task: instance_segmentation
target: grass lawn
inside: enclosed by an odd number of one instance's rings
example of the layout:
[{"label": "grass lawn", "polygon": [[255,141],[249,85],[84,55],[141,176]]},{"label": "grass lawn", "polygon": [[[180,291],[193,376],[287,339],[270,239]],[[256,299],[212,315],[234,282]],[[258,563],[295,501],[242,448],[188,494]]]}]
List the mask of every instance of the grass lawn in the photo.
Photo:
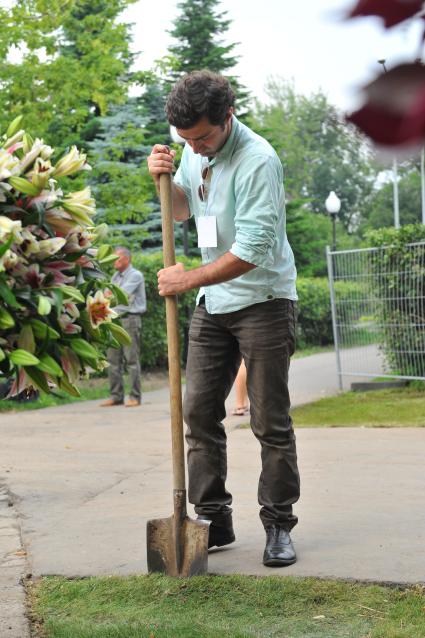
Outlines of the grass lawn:
[{"label": "grass lawn", "polygon": [[295,427],[350,427],[355,426],[378,427],[425,427],[425,393],[424,389],[406,388],[361,392],[348,392],[338,396],[325,398],[309,404],[295,408],[292,411]]},{"label": "grass lawn", "polygon": [[112,577],[71,580],[55,577],[44,578],[31,586],[29,596],[32,609],[33,635],[37,638],[304,638],[423,638],[425,634],[425,597],[424,586],[401,590],[379,586],[288,577],[206,576],[189,579],[174,579],[157,575],[124,578]]}]

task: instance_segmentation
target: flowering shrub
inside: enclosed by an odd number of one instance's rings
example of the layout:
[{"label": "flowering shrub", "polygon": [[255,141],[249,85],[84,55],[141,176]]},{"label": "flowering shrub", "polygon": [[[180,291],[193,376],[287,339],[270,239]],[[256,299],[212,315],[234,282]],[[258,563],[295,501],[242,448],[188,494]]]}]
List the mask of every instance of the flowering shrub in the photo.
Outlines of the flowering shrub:
[{"label": "flowering shrub", "polygon": [[63,157],[53,164],[54,150],[39,139],[34,140],[20,126],[22,118],[18,117],[9,127],[5,135],[0,138],[0,378],[13,378],[10,397],[31,386],[49,393],[54,386],[74,395],[79,395],[75,382],[89,369],[101,370],[105,365],[104,348],[130,342],[127,333],[114,320],[117,316],[112,307],[118,303],[127,303],[126,294],[107,280],[100,266],[116,259],[110,246],[100,245],[106,233],[106,225],[93,226],[95,204],[88,187],[76,192],[65,192],[66,187],[72,187],[72,181],[66,177],[89,168],[85,155],[74,147]]}]

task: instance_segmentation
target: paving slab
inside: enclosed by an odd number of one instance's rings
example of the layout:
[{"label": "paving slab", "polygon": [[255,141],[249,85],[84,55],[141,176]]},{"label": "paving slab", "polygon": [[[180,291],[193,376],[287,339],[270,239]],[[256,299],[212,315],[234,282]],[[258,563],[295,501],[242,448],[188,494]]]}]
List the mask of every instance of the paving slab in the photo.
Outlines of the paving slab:
[{"label": "paving slab", "polygon": [[[146,573],[145,528],[147,519],[171,515],[172,508],[172,486],[168,398],[165,390],[146,394],[144,405],[138,408],[100,409],[97,402],[78,403],[0,417],[0,436],[3,443],[0,473],[18,499],[23,542],[28,553],[28,569],[36,576],[51,574],[74,576]],[[298,429],[297,436],[303,495],[296,509],[300,522],[292,534],[300,560],[286,569],[272,570],[261,565],[264,535],[259,519],[256,498],[260,459],[260,446],[249,429],[234,429],[235,418],[228,421],[229,459],[229,488],[234,496],[234,513],[237,542],[231,547],[210,552],[209,569],[215,573],[271,574],[326,577],[397,583],[425,582],[425,510],[423,461],[425,450],[425,429],[378,429],[356,428]]]}]

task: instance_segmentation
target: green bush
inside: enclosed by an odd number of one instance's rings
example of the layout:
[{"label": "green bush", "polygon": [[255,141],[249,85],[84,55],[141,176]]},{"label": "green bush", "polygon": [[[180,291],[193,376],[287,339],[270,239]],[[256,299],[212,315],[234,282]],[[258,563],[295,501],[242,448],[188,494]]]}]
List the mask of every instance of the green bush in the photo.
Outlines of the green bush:
[{"label": "green bush", "polygon": [[[376,319],[381,328],[382,340],[380,346],[385,355],[387,363],[391,371],[399,375],[425,377],[425,306],[423,294],[425,275],[425,225],[419,224],[402,226],[400,229],[388,228],[370,232],[367,237],[370,247],[385,248],[379,258],[371,257],[369,267],[371,272],[374,292],[378,300],[378,315]],[[423,243],[412,250],[408,244]]]},{"label": "green bush", "polygon": [[[146,254],[138,255],[134,252],[132,260],[133,266],[141,271],[144,275],[145,279],[147,303],[147,312],[142,318],[142,336],[141,359],[143,368],[165,367],[167,363],[167,343],[165,309],[165,300],[158,295],[157,280],[157,273],[163,266],[162,253]],[[193,290],[178,296],[180,339],[182,355],[185,342],[185,329],[188,324],[195,305],[197,290]],[[176,259],[183,263],[187,269],[193,268],[199,265],[199,259],[180,256]]]},{"label": "green bush", "polygon": [[[300,277],[297,280],[298,308],[297,347],[302,348],[309,346],[325,346],[334,343],[329,286],[328,278],[306,278]],[[349,281],[336,281],[335,290],[338,302],[343,307],[348,301],[353,308],[353,300],[360,298],[362,292],[358,283]],[[355,326],[351,334],[346,333],[345,338],[350,341],[351,346],[367,340],[374,339],[373,335],[366,334],[365,329]],[[355,311],[357,315],[352,317],[355,321],[361,323],[363,311],[363,306],[359,303]]]},{"label": "green bush", "polygon": [[330,298],[328,280],[325,278],[297,278],[297,290],[299,299],[298,308],[297,347],[301,348],[312,345],[327,345],[333,342],[332,324]]}]

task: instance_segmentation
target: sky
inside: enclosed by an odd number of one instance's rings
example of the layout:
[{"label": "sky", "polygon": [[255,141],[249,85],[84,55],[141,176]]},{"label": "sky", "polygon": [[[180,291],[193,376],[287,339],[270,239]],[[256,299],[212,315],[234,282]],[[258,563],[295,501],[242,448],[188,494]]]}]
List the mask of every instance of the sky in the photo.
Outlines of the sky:
[{"label": "sky", "polygon": [[[239,42],[234,52],[241,60],[232,72],[262,101],[267,101],[265,87],[268,77],[280,77],[294,81],[296,91],[307,95],[321,89],[332,103],[344,111],[353,110],[361,101],[359,88],[382,70],[377,59],[386,59],[388,68],[403,60],[412,60],[416,57],[419,44],[419,25],[400,26],[386,32],[378,18],[364,18],[347,21],[340,19],[344,12],[355,4],[356,0],[237,0],[218,1],[217,6],[218,11],[227,11],[227,17],[233,21],[224,37],[225,44]],[[168,32],[179,12],[177,0],[158,0],[155,4],[140,0],[126,10],[121,19],[133,23],[134,51],[141,51],[136,68],[149,69],[155,60],[167,54],[167,47],[172,41]]]}]

